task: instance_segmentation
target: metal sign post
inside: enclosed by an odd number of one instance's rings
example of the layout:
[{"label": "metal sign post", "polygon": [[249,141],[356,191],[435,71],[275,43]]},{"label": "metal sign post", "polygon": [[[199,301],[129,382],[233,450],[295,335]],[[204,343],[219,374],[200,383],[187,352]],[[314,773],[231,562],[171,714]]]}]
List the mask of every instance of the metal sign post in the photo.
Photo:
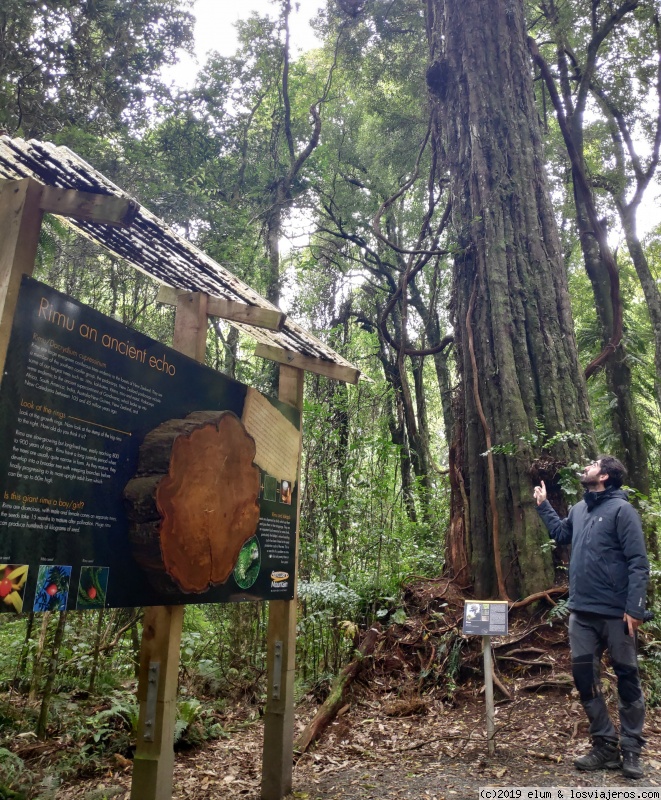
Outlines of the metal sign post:
[{"label": "metal sign post", "polygon": [[495,715],[493,685],[493,666],[491,648],[491,637],[487,635],[482,637],[483,649],[485,692],[485,700],[486,720],[488,752],[491,757],[495,754],[495,742],[494,738],[495,730]]},{"label": "metal sign post", "polygon": [[480,635],[482,638],[484,669],[486,721],[488,752],[491,757],[495,754],[495,715],[493,685],[493,662],[491,648],[491,637],[507,635],[508,631],[508,603],[504,601],[465,601],[462,632],[469,635]]}]

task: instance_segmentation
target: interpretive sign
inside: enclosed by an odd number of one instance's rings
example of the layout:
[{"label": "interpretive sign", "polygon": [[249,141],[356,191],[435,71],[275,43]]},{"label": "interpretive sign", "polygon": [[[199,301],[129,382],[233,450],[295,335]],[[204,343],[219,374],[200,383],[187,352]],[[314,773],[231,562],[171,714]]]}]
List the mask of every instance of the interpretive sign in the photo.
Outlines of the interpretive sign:
[{"label": "interpretive sign", "polygon": [[463,633],[476,635],[499,636],[508,635],[508,601],[472,601],[466,600],[464,604]]},{"label": "interpretive sign", "polygon": [[0,611],[168,605],[293,597],[300,415],[295,408],[251,389],[28,277],[23,278],[0,393]]}]

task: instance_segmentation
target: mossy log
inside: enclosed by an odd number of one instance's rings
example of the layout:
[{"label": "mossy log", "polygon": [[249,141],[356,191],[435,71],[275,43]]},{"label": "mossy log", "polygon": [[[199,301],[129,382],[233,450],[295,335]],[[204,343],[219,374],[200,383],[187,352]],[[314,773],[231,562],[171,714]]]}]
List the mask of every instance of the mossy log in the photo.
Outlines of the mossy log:
[{"label": "mossy log", "polygon": [[129,535],[135,559],[146,572],[152,585],[159,591],[198,593],[225,582],[231,573],[242,546],[256,531],[259,519],[260,470],[254,463],[255,443],[237,416],[231,412],[195,412],[182,420],[169,420],[147,435],[140,449],[137,474],[125,487],[124,495],[129,521]]},{"label": "mossy log", "polygon": [[380,626],[373,626],[367,632],[358,650],[357,657],[343,668],[334,682],[328,697],[320,707],[315,715],[295,742],[294,749],[296,753],[303,754],[322,734],[331,723],[345,703],[345,699],[347,691],[353,681],[359,674],[367,657],[373,654],[380,632]]}]

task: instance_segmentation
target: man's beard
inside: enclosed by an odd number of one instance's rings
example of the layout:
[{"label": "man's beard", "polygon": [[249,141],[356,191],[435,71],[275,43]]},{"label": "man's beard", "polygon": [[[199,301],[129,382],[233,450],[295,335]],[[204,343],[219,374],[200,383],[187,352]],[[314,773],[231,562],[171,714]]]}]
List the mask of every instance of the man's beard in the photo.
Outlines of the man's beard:
[{"label": "man's beard", "polygon": [[580,483],[586,491],[591,491],[595,489],[599,485],[599,481],[596,481],[586,476],[582,475],[579,479]]}]

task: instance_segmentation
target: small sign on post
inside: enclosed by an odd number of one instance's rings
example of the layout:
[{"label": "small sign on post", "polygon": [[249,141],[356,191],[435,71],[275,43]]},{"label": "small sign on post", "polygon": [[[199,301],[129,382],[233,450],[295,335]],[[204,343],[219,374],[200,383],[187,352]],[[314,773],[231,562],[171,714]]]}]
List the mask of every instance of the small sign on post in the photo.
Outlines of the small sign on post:
[{"label": "small sign on post", "polygon": [[462,630],[464,634],[481,636],[483,648],[487,739],[489,755],[495,755],[495,718],[493,688],[493,666],[491,648],[491,636],[503,636],[508,634],[508,601],[472,601],[466,600],[464,606],[463,626]]}]

